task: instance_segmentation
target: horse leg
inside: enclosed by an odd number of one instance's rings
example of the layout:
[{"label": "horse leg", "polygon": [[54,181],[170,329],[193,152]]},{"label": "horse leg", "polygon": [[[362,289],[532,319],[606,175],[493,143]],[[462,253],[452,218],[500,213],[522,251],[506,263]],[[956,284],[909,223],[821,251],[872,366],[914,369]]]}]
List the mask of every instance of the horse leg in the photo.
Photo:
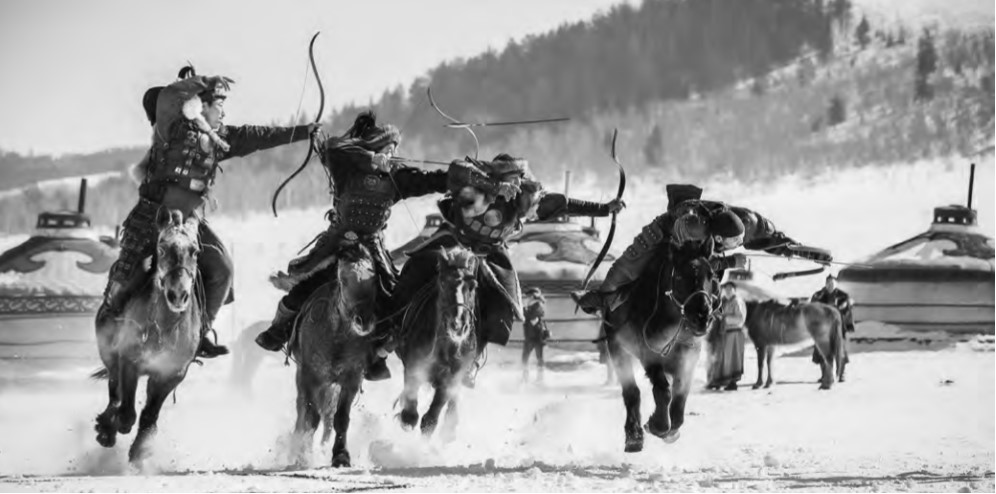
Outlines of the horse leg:
[{"label": "horse leg", "polygon": [[819,389],[823,390],[830,389],[834,380],[832,359],[835,351],[832,347],[832,336],[829,336],[826,341],[815,340],[815,347],[820,356],[821,379]]},{"label": "horse leg", "polygon": [[135,399],[137,391],[138,381],[140,376],[136,365],[132,363],[122,362],[119,366],[121,369],[120,375],[121,405],[118,410],[117,423],[117,429],[119,434],[129,434],[136,421],[136,408]]},{"label": "horse leg", "polygon": [[625,452],[639,452],[643,450],[644,435],[641,423],[640,403],[641,403],[640,391],[635,382],[631,356],[624,351],[615,339],[610,337],[607,341],[607,350],[609,354],[608,368],[614,367],[621,388],[621,392],[626,412],[626,418],[624,426],[625,442]]},{"label": "horse leg", "polygon": [[765,356],[767,367],[768,373],[766,382],[763,388],[770,388],[774,382],[772,371],[772,363],[774,351],[774,346],[773,345],[766,347]]},{"label": "horse leg", "polygon": [[297,396],[296,401],[296,409],[297,413],[293,437],[295,464],[302,467],[310,457],[314,434],[321,420],[319,405],[319,399],[318,386],[315,379],[308,374],[300,363],[296,375]]},{"label": "horse leg", "polygon": [[332,462],[332,467],[351,467],[351,459],[350,454],[347,448],[347,436],[350,419],[350,414],[352,405],[360,386],[362,377],[360,377],[353,382],[341,385],[335,415],[334,413],[333,424],[335,431],[335,440],[332,451],[333,455]]},{"label": "horse leg", "polygon": [[684,421],[686,401],[690,392],[695,365],[698,359],[698,348],[693,348],[680,355],[676,370],[673,374],[673,380],[671,384],[671,392],[672,396],[668,411],[671,424],[670,430],[662,439],[668,443],[674,443],[679,437],[679,431]]},{"label": "horse leg", "polygon": [[645,426],[647,431],[656,436],[663,438],[667,436],[671,428],[670,414],[669,412],[672,399],[672,392],[671,385],[661,363],[655,362],[645,367],[646,373],[652,384],[653,393],[655,401],[655,409]]},{"label": "horse leg", "polygon": [[167,397],[185,377],[185,371],[175,375],[165,376],[152,375],[148,378],[146,403],[139,418],[139,428],[135,439],[129,451],[129,462],[138,463],[148,458],[150,453],[149,442],[155,436],[157,429],[157,423],[161,409]]},{"label": "horse leg", "polygon": [[418,410],[418,391],[421,385],[421,382],[414,368],[414,364],[410,367],[406,364],[405,368],[404,385],[404,389],[402,393],[402,410],[399,415],[399,418],[403,428],[407,430],[413,429],[418,422],[419,417]]},{"label": "horse leg", "polygon": [[446,443],[453,442],[456,438],[456,429],[459,422],[458,399],[458,390],[454,389],[449,393],[449,397],[442,433],[442,440]]},{"label": "horse leg", "polygon": [[108,359],[109,363],[105,364],[108,374],[108,403],[104,411],[96,417],[94,430],[97,434],[96,439],[99,444],[104,447],[113,447],[116,442],[118,411],[121,405],[120,372],[120,359],[115,356]]},{"label": "horse leg", "polygon": [[426,413],[422,416],[421,425],[421,431],[424,437],[430,437],[434,432],[438,422],[442,409],[449,402],[449,388],[448,383],[441,383],[435,387],[433,399]]},{"label": "horse leg", "polygon": [[757,356],[757,378],[755,384],[751,387],[755,390],[761,388],[763,384],[763,380],[762,378],[764,370],[764,366],[766,350],[766,347],[755,343],[755,348]]}]

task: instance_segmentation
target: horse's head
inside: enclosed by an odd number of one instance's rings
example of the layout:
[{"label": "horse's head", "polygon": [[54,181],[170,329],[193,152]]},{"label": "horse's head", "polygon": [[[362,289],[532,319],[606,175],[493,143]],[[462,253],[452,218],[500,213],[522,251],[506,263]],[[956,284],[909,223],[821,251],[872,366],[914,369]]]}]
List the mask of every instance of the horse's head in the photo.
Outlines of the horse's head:
[{"label": "horse's head", "polygon": [[476,312],[477,271],[479,261],[473,253],[461,247],[444,250],[439,262],[438,289],[438,308],[441,319],[440,324],[446,331],[450,339],[458,343],[463,342],[473,329]]},{"label": "horse's head", "polygon": [[337,277],[339,295],[337,302],[339,312],[350,321],[349,328],[359,336],[367,336],[374,328],[373,313],[378,287],[378,280],[375,267],[368,248],[358,243],[342,248],[338,256]]},{"label": "horse's head", "polygon": [[679,252],[672,258],[672,270],[671,285],[668,295],[681,312],[683,324],[690,324],[696,333],[702,333],[707,330],[713,319],[719,304],[716,276],[711,264],[705,257],[684,256]]},{"label": "horse's head", "polygon": [[168,307],[172,312],[179,313],[186,311],[190,304],[197,271],[197,257],[199,252],[198,225],[197,218],[189,217],[184,221],[181,212],[173,210],[159,214],[157,219],[158,233],[154,282],[157,290],[163,294]]}]

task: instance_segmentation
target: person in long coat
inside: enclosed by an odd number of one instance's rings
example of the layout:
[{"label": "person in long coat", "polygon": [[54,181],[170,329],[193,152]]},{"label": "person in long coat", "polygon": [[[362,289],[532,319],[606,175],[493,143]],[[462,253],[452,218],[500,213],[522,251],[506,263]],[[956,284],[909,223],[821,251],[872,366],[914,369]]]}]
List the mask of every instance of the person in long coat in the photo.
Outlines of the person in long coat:
[{"label": "person in long coat", "polygon": [[710,374],[710,381],[707,388],[714,389],[737,390],[737,383],[744,373],[744,353],[745,343],[744,326],[746,318],[746,306],[744,300],[737,295],[735,283],[728,281],[722,285],[722,295],[720,311],[716,329],[718,333],[714,339],[715,343],[712,348],[713,358]]}]

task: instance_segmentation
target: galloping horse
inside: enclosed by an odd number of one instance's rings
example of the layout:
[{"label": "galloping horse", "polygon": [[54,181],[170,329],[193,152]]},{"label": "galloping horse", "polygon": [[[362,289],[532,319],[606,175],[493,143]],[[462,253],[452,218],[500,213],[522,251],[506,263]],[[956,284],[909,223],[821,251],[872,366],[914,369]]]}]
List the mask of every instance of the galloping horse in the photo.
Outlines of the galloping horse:
[{"label": "galloping horse", "polygon": [[768,376],[764,387],[768,388],[774,383],[771,368],[774,346],[796,344],[812,338],[819,355],[822,374],[819,389],[830,389],[834,380],[834,367],[836,363],[836,376],[838,381],[843,381],[846,350],[842,332],[843,328],[840,314],[836,308],[827,304],[802,302],[786,305],[774,300],[757,302],[753,301],[747,302],[746,324],[749,336],[756,349],[758,361],[758,370],[757,381],[752,388],[757,389],[762,386],[762,378],[765,361],[768,367]]},{"label": "galloping horse", "polygon": [[604,319],[603,325],[611,358],[616,367],[627,415],[624,427],[626,452],[642,451],[644,439],[640,413],[640,392],[635,382],[631,363],[633,356],[639,360],[652,384],[656,408],[645,426],[646,430],[670,443],[678,439],[695,366],[699,356],[702,338],[718,307],[716,276],[708,260],[693,251],[681,251],[671,246],[660,254],[629,290],[627,299]]},{"label": "galloping horse", "polygon": [[198,223],[192,216],[184,221],[180,212],[170,211],[157,217],[158,236],[152,283],[147,284],[132,297],[125,308],[122,322],[112,322],[96,328],[98,348],[104,367],[91,377],[108,379],[108,406],[96,419],[97,442],[106,448],[114,446],[117,434],[128,434],[136,421],[135,398],[139,376],[148,376],[146,402],[140,417],[138,433],[129,451],[129,460],[135,464],[149,456],[148,442],[155,435],[158,417],[165,399],[184,379],[189,365],[193,362],[199,344],[203,301],[197,276],[197,256],[199,252]]},{"label": "galloping horse", "polygon": [[323,285],[312,294],[304,305],[296,322],[295,337],[290,346],[297,363],[296,383],[297,389],[297,416],[294,438],[302,443],[304,451],[310,451],[314,434],[320,422],[324,422],[322,445],[327,443],[334,427],[335,434],[332,467],[350,466],[351,458],[347,446],[347,434],[353,401],[360,388],[374,343],[371,336],[376,323],[375,311],[379,290],[379,285],[371,255],[367,247],[360,243],[343,248],[338,255],[335,282]]},{"label": "galloping horse", "polygon": [[435,430],[443,407],[447,405],[445,434],[452,439],[458,420],[458,392],[461,381],[474,363],[478,342],[477,276],[482,264],[473,253],[461,246],[442,251],[439,261],[439,274],[435,283],[429,283],[413,300],[403,317],[399,334],[399,345],[396,351],[404,365],[404,390],[401,397],[402,410],[398,417],[405,428],[413,428],[419,420],[418,405],[418,392],[426,381],[436,390],[430,407],[422,417],[421,430],[425,436],[431,436]]}]

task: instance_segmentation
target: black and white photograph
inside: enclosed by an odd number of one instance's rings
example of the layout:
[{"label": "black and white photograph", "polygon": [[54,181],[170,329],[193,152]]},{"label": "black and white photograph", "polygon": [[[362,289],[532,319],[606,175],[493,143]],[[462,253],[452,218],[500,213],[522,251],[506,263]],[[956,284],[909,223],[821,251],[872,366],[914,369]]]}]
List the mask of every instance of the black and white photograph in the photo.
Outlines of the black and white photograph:
[{"label": "black and white photograph", "polygon": [[996,3],[983,0],[0,0],[0,492],[995,492],[996,483]]}]

